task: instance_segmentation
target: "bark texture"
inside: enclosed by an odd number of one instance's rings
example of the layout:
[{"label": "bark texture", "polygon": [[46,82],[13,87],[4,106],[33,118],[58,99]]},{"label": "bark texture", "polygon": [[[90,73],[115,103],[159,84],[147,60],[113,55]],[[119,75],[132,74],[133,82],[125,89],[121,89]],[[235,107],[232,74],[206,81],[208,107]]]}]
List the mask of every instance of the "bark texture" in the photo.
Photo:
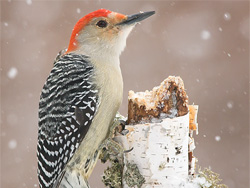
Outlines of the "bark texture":
[{"label": "bark texture", "polygon": [[129,91],[128,104],[128,124],[134,124],[142,122],[150,122],[152,119],[157,118],[167,117],[174,118],[172,117],[182,116],[188,113],[188,97],[184,88],[184,83],[180,77],[170,76],[162,82],[159,87],[155,87],[150,91],[140,92],[136,93],[133,91]]}]

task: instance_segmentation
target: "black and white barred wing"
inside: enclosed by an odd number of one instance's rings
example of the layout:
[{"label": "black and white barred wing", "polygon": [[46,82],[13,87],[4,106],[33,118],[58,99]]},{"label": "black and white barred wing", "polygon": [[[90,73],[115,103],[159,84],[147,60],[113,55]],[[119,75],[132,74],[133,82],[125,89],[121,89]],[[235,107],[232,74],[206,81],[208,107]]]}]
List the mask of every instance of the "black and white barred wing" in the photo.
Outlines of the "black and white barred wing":
[{"label": "black and white barred wing", "polygon": [[69,54],[60,57],[55,63],[53,68],[46,82],[42,91],[39,106],[39,125],[37,151],[38,163],[38,177],[41,188],[51,188],[69,160],[71,159],[79,145],[85,136],[90,126],[95,113],[98,107],[97,89],[95,87],[91,82],[93,75],[93,67],[88,62],[85,56],[73,54]]}]

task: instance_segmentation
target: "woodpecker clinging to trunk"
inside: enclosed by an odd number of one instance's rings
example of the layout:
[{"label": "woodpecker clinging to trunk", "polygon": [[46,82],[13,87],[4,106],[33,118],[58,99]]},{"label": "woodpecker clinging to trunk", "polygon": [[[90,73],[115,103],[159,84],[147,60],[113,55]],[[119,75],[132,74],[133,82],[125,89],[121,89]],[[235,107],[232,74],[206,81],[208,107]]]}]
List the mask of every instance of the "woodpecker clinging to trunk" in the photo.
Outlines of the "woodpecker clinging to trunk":
[{"label": "woodpecker clinging to trunk", "polygon": [[154,11],[141,13],[128,16],[103,9],[100,9],[89,14],[80,19],[76,24],[73,30],[68,48],[65,52],[57,57],[55,61],[54,66],[44,86],[41,94],[39,106],[39,124],[37,149],[38,165],[38,174],[39,184],[41,188],[71,187],[76,188],[80,188],[88,187],[87,180],[91,173],[96,163],[99,153],[98,149],[100,145],[106,138],[116,113],[122,101],[123,87],[122,74],[121,74],[119,57],[126,44],[126,39],[135,24],[144,19],[154,14]]}]

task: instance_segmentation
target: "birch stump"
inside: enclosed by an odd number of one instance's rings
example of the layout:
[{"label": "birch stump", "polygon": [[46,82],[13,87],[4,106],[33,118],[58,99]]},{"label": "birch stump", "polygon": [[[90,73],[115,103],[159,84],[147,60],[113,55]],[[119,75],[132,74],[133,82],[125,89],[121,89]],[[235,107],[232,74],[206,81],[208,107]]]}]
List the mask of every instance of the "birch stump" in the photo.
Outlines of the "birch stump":
[{"label": "birch stump", "polygon": [[128,103],[128,121],[129,125],[126,125],[126,129],[130,131],[126,136],[118,135],[115,136],[114,140],[120,143],[125,149],[129,149],[133,148],[133,150],[124,154],[124,165],[122,181],[123,188],[133,187],[152,188],[162,187],[160,188],[170,188],[181,187],[182,183],[187,181],[189,175],[194,173],[195,158],[193,156],[193,151],[194,147],[193,140],[190,136],[193,130],[197,128],[196,122],[197,106],[192,108],[192,129],[190,133],[190,118],[187,95],[185,91],[182,79],[179,77],[170,76],[160,84],[160,86],[156,87],[151,91],[140,92],[136,93],[132,91],[129,92]]}]

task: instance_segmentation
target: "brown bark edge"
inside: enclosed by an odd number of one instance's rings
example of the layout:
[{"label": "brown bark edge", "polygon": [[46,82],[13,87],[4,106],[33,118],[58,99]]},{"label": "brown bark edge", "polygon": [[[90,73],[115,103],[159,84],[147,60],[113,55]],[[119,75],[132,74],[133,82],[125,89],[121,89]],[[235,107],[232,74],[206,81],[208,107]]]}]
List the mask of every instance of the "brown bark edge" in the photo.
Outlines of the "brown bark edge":
[{"label": "brown bark edge", "polygon": [[174,108],[177,112],[175,117],[182,116],[188,113],[188,97],[185,90],[183,81],[180,77],[170,76],[162,82],[159,87],[154,87],[152,91],[147,91],[143,93],[135,93],[130,91],[128,99],[128,124],[136,124],[142,122],[140,121],[146,122],[150,122],[154,118],[160,118],[161,114],[169,115],[173,112]]}]

